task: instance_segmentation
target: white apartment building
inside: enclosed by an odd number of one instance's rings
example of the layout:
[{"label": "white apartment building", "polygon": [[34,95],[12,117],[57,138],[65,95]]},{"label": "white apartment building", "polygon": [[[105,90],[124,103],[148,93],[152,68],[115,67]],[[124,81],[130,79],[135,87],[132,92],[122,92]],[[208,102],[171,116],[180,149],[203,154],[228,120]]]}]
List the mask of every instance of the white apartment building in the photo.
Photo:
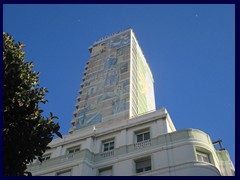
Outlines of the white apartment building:
[{"label": "white apartment building", "polygon": [[174,125],[166,109],[156,110],[155,103],[152,73],[134,34],[131,28],[103,38],[96,42],[89,48],[90,54],[90,58],[87,62],[74,114],[74,118],[71,122],[73,127],[69,130],[70,134],[63,136],[63,139],[59,138],[53,140],[49,145],[51,149],[46,151],[42,163],[37,161],[28,166],[28,170],[35,176],[135,176],[178,176],[182,175],[187,176],[230,176],[235,175],[235,170],[231,160],[227,151],[220,146],[220,149],[216,149],[209,136],[200,130],[194,129],[176,130]]},{"label": "white apartment building", "polygon": [[42,163],[37,162],[30,166],[28,170],[35,176],[106,176],[110,175],[115,176],[202,176],[231,176],[235,174],[235,171],[228,153],[226,150],[216,150],[209,136],[205,133],[196,129],[187,129],[176,131],[171,119],[166,109],[162,109],[144,115],[127,120],[119,120],[121,121],[112,120],[82,129],[73,134],[65,135],[62,139],[58,138],[53,140],[50,144],[51,149],[45,153],[45,159]]}]

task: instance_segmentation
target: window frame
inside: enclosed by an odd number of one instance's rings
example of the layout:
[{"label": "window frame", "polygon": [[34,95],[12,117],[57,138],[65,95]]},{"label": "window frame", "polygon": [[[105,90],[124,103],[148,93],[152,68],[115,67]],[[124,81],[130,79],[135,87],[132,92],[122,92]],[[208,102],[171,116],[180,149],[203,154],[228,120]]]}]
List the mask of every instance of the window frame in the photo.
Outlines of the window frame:
[{"label": "window frame", "polygon": [[[115,140],[116,139],[113,138],[109,139],[102,141],[102,152],[107,152],[115,149]],[[105,149],[106,146],[104,145],[108,145],[107,149]],[[113,146],[110,145],[113,144]]]},{"label": "window frame", "polygon": [[45,162],[49,160],[50,158],[51,160],[51,153],[46,153],[48,154],[43,155],[41,159],[42,159],[42,162]]},{"label": "window frame", "polygon": [[[67,152],[67,155],[74,154],[78,152],[80,152],[81,149],[81,146],[79,145],[67,148],[66,152]],[[70,152],[70,151],[73,151],[73,152]],[[78,150],[77,149],[78,149]],[[77,151],[76,151],[77,150]]]},{"label": "window frame", "polygon": [[[150,171],[152,170],[152,160],[151,156],[146,156],[148,157],[145,157],[137,159],[134,160],[135,168],[135,173],[138,174]],[[150,161],[148,164],[148,162],[147,163],[148,166],[146,166],[142,168],[138,168],[139,164],[137,163],[146,163],[146,161],[149,161]],[[150,167],[149,164],[150,162]],[[137,171],[140,170],[142,171]]]},{"label": "window frame", "polygon": [[[134,133],[135,140],[133,141],[136,143],[143,142],[151,139],[151,135],[150,128],[144,128],[144,129],[136,131]],[[139,134],[140,135],[142,135],[142,140],[138,141]],[[148,132],[148,137],[149,138],[145,139],[145,134],[147,134]]]},{"label": "window frame", "polygon": [[[198,150],[196,150],[196,157],[199,162],[204,162],[211,163],[211,161],[209,153]],[[206,157],[207,161],[204,160]],[[199,157],[200,155],[201,159]]]},{"label": "window frame", "polygon": [[[194,146],[195,160],[198,162],[207,163],[215,165],[214,156],[213,158],[213,153],[209,150],[203,147],[198,146]],[[201,157],[201,153],[202,155],[206,155],[208,159],[208,161],[204,161],[199,159],[198,156],[199,154]]]}]

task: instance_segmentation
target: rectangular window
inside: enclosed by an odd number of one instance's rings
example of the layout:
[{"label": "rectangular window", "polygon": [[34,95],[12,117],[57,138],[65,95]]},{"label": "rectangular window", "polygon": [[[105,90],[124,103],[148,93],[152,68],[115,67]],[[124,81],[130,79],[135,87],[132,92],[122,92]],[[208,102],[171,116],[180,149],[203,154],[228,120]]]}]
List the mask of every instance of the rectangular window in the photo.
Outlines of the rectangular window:
[{"label": "rectangular window", "polygon": [[49,160],[51,155],[52,154],[45,154],[47,155],[43,155],[42,160],[42,162],[45,161]]},{"label": "rectangular window", "polygon": [[107,167],[105,168],[99,169],[99,176],[112,176],[112,174],[113,176],[112,167]]},{"label": "rectangular window", "polygon": [[199,161],[211,163],[210,159],[209,154],[204,152],[198,151],[196,151],[197,159]]},{"label": "rectangular window", "polygon": [[109,151],[114,149],[114,140],[110,140],[110,141],[103,142],[103,152]]},{"label": "rectangular window", "polygon": [[145,131],[145,132],[138,133],[136,134],[137,142],[140,142],[145,141],[150,139],[150,132],[149,131]]},{"label": "rectangular window", "polygon": [[151,159],[149,156],[148,158],[140,159],[135,161],[136,167],[136,173],[142,173],[140,172],[150,171],[151,169]]},{"label": "rectangular window", "polygon": [[75,146],[77,147],[74,147],[67,149],[67,154],[71,154],[76,153],[80,151],[80,146]]}]

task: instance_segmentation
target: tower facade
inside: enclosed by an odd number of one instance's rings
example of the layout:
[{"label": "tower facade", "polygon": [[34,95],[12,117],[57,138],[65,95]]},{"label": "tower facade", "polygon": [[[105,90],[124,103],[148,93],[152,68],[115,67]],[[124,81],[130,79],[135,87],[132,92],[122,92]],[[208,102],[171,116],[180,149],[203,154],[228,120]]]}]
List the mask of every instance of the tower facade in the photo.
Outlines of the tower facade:
[{"label": "tower facade", "polygon": [[155,110],[155,103],[153,83],[153,79],[152,74],[141,49],[131,28],[102,38],[95,43],[89,48],[90,54],[90,59],[87,61],[79,95],[77,99],[76,109],[74,112],[74,118],[71,122],[73,126],[70,130],[70,134],[76,130],[95,124],[111,120],[120,120],[132,118],[144,113]]}]

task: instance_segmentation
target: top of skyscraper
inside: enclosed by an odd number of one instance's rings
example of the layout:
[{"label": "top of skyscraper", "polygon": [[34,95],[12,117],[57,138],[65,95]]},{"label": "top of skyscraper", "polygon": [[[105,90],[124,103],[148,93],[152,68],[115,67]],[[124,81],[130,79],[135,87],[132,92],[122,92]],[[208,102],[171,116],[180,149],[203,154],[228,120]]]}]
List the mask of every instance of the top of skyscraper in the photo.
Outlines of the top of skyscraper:
[{"label": "top of skyscraper", "polygon": [[122,33],[129,31],[133,31],[132,28],[128,28],[121,30],[115,33],[113,33],[109,35],[105,36],[94,42],[92,46],[88,47],[90,48],[88,49],[93,48],[91,47],[101,42],[109,39],[114,37],[115,36],[120,35]]}]

